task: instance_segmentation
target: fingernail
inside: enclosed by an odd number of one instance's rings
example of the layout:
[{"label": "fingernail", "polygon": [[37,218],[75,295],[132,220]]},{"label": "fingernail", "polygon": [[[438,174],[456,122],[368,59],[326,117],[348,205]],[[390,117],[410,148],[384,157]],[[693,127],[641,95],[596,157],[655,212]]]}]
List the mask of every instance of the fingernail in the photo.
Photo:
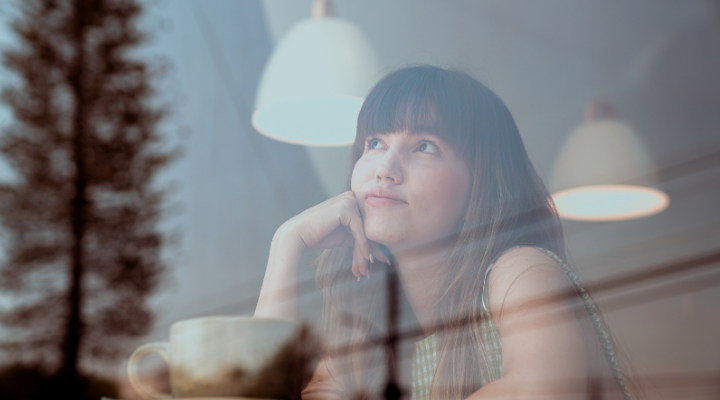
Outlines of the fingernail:
[{"label": "fingernail", "polygon": [[370,255],[370,262],[374,264],[375,262],[375,258],[373,254],[371,252]]}]

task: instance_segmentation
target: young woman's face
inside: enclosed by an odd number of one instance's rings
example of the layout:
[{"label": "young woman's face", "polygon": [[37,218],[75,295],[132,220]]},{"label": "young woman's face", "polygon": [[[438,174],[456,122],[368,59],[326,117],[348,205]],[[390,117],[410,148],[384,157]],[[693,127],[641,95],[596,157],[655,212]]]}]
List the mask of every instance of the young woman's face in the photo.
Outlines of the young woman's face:
[{"label": "young woman's face", "polygon": [[414,246],[445,237],[457,231],[466,211],[471,185],[470,172],[465,162],[454,152],[452,148],[433,134],[410,134],[399,132],[370,136],[366,139],[364,152],[355,165],[352,176],[351,185],[364,220],[365,235],[368,239],[385,245],[392,249]]}]

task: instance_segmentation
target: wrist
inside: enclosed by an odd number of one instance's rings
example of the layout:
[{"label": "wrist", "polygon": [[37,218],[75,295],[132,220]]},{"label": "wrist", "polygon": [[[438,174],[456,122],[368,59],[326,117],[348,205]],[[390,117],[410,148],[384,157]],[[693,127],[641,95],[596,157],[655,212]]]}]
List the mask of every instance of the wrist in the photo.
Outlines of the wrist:
[{"label": "wrist", "polygon": [[287,221],[277,229],[272,241],[273,248],[282,249],[286,252],[288,251],[302,255],[307,248],[298,230],[298,227],[290,221]]}]

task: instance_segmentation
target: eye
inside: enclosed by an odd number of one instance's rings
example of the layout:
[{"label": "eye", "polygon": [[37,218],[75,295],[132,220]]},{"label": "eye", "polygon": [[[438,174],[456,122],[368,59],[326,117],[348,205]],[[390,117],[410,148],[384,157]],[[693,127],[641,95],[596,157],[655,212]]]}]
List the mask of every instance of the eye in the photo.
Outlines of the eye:
[{"label": "eye", "polygon": [[437,153],[438,151],[438,147],[434,144],[430,142],[423,142],[417,147],[418,151],[428,153]]},{"label": "eye", "polygon": [[382,147],[382,143],[380,140],[373,138],[368,138],[366,142],[366,148],[367,150],[371,150],[378,149]]}]

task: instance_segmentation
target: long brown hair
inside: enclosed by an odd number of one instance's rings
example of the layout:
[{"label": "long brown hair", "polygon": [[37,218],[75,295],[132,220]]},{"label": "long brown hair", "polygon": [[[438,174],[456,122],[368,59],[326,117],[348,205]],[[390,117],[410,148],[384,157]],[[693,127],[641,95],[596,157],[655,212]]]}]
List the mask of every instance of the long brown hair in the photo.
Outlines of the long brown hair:
[{"label": "long brown hair", "polygon": [[[357,133],[352,149],[352,166],[363,155],[367,135],[393,132],[434,133],[448,143],[466,162],[472,177],[470,200],[461,229],[452,238],[455,246],[442,268],[444,290],[437,304],[438,319],[451,328],[438,331],[438,364],[431,390],[431,399],[462,400],[481,387],[481,368],[489,372],[480,329],[483,283],[487,269],[504,250],[520,245],[540,246],[564,258],[562,229],[551,197],[528,157],[517,127],[507,107],[495,93],[464,72],[429,66],[414,66],[392,72],[375,85],[367,97],[358,116]],[[337,248],[325,251],[320,258],[316,280],[324,295],[323,317],[326,337],[330,345],[358,346],[369,337],[376,337],[384,319],[386,306],[385,287],[380,278],[356,284],[351,273],[352,249]],[[376,395],[383,382],[382,368],[387,356],[381,347],[349,352],[330,361],[331,370],[351,398]],[[462,322],[468,317],[473,318],[470,324]]]}]

